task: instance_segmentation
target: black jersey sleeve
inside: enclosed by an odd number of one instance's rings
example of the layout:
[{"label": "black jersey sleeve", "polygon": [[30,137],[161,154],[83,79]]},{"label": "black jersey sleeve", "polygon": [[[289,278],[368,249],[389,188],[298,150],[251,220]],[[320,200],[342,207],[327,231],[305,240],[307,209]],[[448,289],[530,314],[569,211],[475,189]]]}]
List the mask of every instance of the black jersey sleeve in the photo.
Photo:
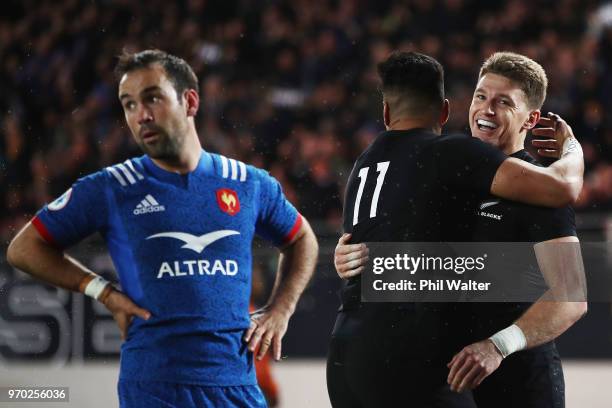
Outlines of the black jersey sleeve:
[{"label": "black jersey sleeve", "polygon": [[525,224],[522,229],[528,233],[528,240],[531,242],[541,242],[557,238],[569,236],[576,236],[575,214],[572,207],[567,207],[554,209],[542,207],[526,206],[524,212],[527,213],[518,218]]},{"label": "black jersey sleeve", "polygon": [[455,135],[451,136],[442,136],[437,146],[435,154],[441,180],[448,185],[458,188],[469,190],[484,194],[489,193],[493,179],[499,167],[507,156],[498,149],[475,138],[463,135]]}]

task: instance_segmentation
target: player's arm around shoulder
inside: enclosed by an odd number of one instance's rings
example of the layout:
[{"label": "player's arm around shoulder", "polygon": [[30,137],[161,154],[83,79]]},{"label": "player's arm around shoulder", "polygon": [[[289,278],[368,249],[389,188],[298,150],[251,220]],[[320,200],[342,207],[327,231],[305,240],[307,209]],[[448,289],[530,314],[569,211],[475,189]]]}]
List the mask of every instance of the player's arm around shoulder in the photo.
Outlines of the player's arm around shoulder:
[{"label": "player's arm around shoulder", "polygon": [[500,197],[529,204],[553,207],[562,207],[576,201],[582,189],[584,168],[584,162],[582,150],[580,145],[574,136],[571,127],[561,118],[553,113],[546,117],[542,117],[538,123],[546,127],[533,129],[533,134],[552,139],[540,140],[533,144],[539,147],[538,153],[543,156],[560,157],[558,161],[547,167],[539,167],[515,158],[507,158],[498,169],[491,186],[491,193]]}]

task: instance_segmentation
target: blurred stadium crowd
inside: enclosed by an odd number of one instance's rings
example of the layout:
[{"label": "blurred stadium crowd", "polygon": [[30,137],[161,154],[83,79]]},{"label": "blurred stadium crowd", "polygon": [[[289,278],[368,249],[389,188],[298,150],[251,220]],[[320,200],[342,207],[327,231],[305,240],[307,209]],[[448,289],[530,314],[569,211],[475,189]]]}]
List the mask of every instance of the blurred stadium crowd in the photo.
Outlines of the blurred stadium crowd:
[{"label": "blurred stadium crowd", "polygon": [[551,83],[545,109],[559,113],[570,123],[584,147],[587,165],[584,191],[578,206],[584,210],[610,210],[612,206],[612,115],[605,115],[612,107],[612,6],[599,1],[577,0],[492,2],[484,0],[415,0],[411,1],[319,0],[268,1],[248,0],[128,1],[28,0],[5,2],[0,20],[0,104],[2,108],[0,146],[0,237],[5,241],[41,206],[63,192],[76,178],[139,153],[124,122],[113,75],[115,57],[123,49],[159,48],[181,56],[193,66],[201,82],[201,106],[196,124],[205,148],[266,168],[282,182],[287,195],[309,219],[321,220],[333,229],[338,227],[342,209],[341,196],[353,160],[381,130],[382,103],[377,90],[376,64],[394,49],[412,49],[432,55],[442,62],[447,72],[447,92],[453,109],[447,131],[466,131],[467,113],[480,62],[496,50],[511,50],[528,55],[544,65]]}]

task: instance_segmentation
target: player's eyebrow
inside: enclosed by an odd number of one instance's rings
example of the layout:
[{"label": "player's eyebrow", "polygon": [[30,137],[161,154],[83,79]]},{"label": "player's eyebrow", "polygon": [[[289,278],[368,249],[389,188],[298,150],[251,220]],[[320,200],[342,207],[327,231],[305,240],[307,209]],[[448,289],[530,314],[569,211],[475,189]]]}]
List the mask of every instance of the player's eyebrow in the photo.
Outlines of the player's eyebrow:
[{"label": "player's eyebrow", "polygon": [[[155,86],[150,86],[146,88],[139,93],[142,95],[151,92],[160,90],[162,89],[158,86],[154,85]],[[124,93],[119,96],[119,99],[122,100],[131,96],[129,93]]]},{"label": "player's eyebrow", "polygon": [[[514,103],[514,101],[512,97],[508,94],[504,93],[501,93],[496,96],[498,97],[506,99]],[[474,92],[475,93],[488,93],[482,87],[478,87]]]}]

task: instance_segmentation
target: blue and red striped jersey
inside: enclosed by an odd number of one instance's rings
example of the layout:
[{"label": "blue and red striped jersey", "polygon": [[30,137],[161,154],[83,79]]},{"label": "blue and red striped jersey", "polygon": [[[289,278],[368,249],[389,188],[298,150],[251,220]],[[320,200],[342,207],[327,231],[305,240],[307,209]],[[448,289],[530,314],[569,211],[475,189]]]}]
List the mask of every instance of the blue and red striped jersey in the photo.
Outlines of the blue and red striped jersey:
[{"label": "blue and red striped jersey", "polygon": [[256,384],[252,358],[241,337],[249,326],[249,300],[251,287],[252,241],[255,233],[278,246],[290,241],[301,226],[301,216],[285,197],[278,182],[266,172],[233,159],[203,151],[197,168],[188,174],[171,173],[160,168],[146,155],[131,159],[80,179],[63,195],[39,211],[32,222],[43,237],[60,248],[66,248],[95,232],[100,232],[104,238],[118,274],[122,290],[136,303],[152,313],[150,320],[134,319],[121,350],[121,379],[225,386]]}]

